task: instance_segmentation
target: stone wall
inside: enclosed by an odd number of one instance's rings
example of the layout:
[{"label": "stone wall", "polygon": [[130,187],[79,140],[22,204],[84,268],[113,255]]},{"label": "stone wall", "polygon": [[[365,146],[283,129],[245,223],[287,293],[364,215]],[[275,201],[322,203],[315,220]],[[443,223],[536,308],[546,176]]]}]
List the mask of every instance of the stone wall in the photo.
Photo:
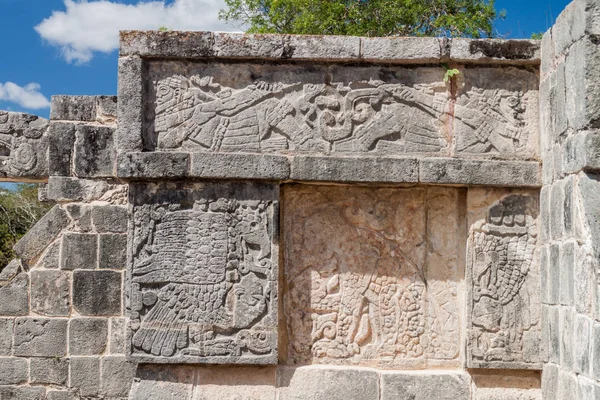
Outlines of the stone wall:
[{"label": "stone wall", "polygon": [[[20,257],[0,272],[0,399],[376,399],[411,399],[536,400],[544,398],[583,398],[592,392],[596,276],[593,161],[593,100],[593,81],[590,69],[594,34],[573,33],[571,49],[557,32],[572,22],[560,22],[546,37],[541,76],[539,42],[424,38],[378,38],[247,35],[198,32],[122,32],[118,97],[54,96],[50,121],[19,113],[0,113],[0,169],[3,179],[46,181],[40,196],[58,203],[14,248]],[[593,17],[591,6],[574,3],[561,19]],[[583,76],[572,83],[585,92],[568,95],[564,65]],[[443,63],[461,72],[445,83]]]},{"label": "stone wall", "polygon": [[542,47],[540,102],[542,133],[543,188],[541,192],[541,244],[543,317],[544,321],[544,346],[548,359],[543,375],[544,399],[592,399],[600,395],[597,381],[600,377],[600,318],[598,233],[600,188],[597,173],[600,169],[598,125],[600,90],[597,71],[600,60],[597,38],[600,31],[600,4],[593,1],[575,1],[559,16],[554,27],[543,36]]}]

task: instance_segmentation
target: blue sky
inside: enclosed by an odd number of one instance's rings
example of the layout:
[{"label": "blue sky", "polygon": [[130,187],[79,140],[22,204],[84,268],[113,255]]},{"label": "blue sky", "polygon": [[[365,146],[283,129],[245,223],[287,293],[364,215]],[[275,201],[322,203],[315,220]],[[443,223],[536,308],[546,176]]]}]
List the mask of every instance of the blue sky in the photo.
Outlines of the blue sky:
[{"label": "blue sky", "polygon": [[[49,101],[52,95],[62,94],[79,95],[116,94],[117,80],[117,32],[121,29],[156,29],[162,25],[174,29],[235,31],[237,27],[227,26],[217,18],[218,10],[224,7],[224,0],[172,0],[166,1],[110,0],[0,0],[0,30],[0,109],[33,113],[45,117],[49,116]],[[496,0],[496,8],[506,10],[506,18],[495,24],[497,37],[518,38],[530,37],[531,33],[547,31],[569,0]]]}]

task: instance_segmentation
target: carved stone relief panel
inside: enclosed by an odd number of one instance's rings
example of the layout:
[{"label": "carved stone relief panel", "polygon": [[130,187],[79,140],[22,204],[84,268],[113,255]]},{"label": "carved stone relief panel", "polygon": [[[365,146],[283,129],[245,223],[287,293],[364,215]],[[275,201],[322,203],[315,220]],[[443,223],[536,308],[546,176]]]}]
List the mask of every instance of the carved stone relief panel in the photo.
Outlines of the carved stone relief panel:
[{"label": "carved stone relief panel", "polygon": [[470,189],[468,198],[469,228],[467,274],[468,310],[468,328],[467,365],[472,368],[523,369],[536,369],[541,367],[540,340],[540,287],[539,264],[537,258],[537,240],[538,232],[537,219],[539,211],[537,192],[510,191],[501,189]]},{"label": "carved stone relief panel", "polygon": [[47,130],[49,121],[34,115],[12,112],[0,111],[0,177],[9,178],[44,178],[48,176],[46,156],[48,148]]},{"label": "carved stone relief panel", "polygon": [[528,120],[538,118],[534,73],[497,71],[493,77],[484,69],[463,72],[515,82],[509,89],[500,89],[485,79],[475,77],[467,80],[457,93],[443,82],[443,68],[411,68],[387,66],[364,66],[220,63],[150,61],[148,67],[146,126],[144,136],[145,150],[182,151],[247,152],[345,154],[351,153],[452,155],[457,150],[465,154],[486,154],[511,157],[531,157],[535,151],[529,148],[536,140],[529,140],[529,135],[536,132]]},{"label": "carved stone relief panel", "polygon": [[462,301],[461,282],[464,272],[464,223],[464,191],[452,188],[371,188],[292,185],[284,188],[284,227],[285,261],[284,309],[287,328],[287,363],[304,364],[316,363],[424,368],[438,366],[460,366],[462,335],[460,305]]},{"label": "carved stone relief panel", "polygon": [[224,183],[141,185],[133,185],[131,192],[132,212],[130,228],[130,249],[131,259],[128,277],[128,309],[130,338],[129,342],[130,354],[137,360],[153,363],[224,363],[257,364],[276,363],[277,359],[278,187],[272,185],[228,182]]}]

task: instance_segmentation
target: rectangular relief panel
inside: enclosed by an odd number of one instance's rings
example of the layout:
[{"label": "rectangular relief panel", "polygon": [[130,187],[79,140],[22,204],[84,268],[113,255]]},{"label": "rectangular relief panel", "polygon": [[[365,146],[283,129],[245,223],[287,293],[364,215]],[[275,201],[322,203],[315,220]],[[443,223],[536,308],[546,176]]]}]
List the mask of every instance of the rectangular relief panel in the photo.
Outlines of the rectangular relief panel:
[{"label": "rectangular relief panel", "polygon": [[407,68],[399,66],[261,63],[169,61],[146,60],[144,111],[143,151],[233,152],[294,154],[307,153],[340,155],[355,154],[391,155],[416,154],[439,156],[484,156],[509,159],[536,159],[538,152],[538,78],[534,72],[510,67],[484,68],[460,66],[460,74],[450,83],[444,83],[444,69],[440,67]]},{"label": "rectangular relief panel", "polygon": [[130,262],[128,276],[129,353],[136,361],[152,363],[210,363],[269,364],[277,362],[278,199],[280,189],[276,186],[264,184],[222,182],[187,184],[182,183],[131,185],[132,220],[130,226]]},{"label": "rectangular relief panel", "polygon": [[539,211],[538,192],[483,188],[468,190],[468,219],[469,229],[467,270],[468,320],[467,366],[471,368],[516,369],[541,369],[542,364],[540,342],[541,329],[540,314],[540,280],[539,263],[537,258],[538,218]]},{"label": "rectangular relief panel", "polygon": [[290,185],[284,187],[284,205],[285,281],[283,290],[285,319],[287,327],[286,360],[288,364],[342,364],[417,369],[461,366],[463,340],[461,306],[465,302],[461,288],[464,277],[465,215],[466,190],[454,188],[373,188],[361,187]]}]

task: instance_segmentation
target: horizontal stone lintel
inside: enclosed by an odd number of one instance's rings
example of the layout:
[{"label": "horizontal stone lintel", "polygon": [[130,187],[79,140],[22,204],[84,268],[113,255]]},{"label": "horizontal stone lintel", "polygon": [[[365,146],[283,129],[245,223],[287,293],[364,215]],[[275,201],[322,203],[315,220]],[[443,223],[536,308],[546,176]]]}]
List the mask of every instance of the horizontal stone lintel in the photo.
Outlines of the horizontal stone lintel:
[{"label": "horizontal stone lintel", "polygon": [[473,369],[488,370],[519,370],[540,371],[544,368],[544,363],[532,363],[513,361],[508,362],[504,361],[480,361],[469,360],[467,363],[467,368]]},{"label": "horizontal stone lintel", "polygon": [[370,156],[360,157],[345,157],[310,155],[283,156],[279,155],[236,153],[131,152],[119,155],[118,164],[118,178],[142,180],[192,178],[217,179],[249,179],[253,180],[326,182],[337,183],[415,183],[472,186],[541,187],[541,170],[540,163],[536,161],[504,161],[455,158],[377,157]]},{"label": "horizontal stone lintel", "polygon": [[298,35],[254,34],[191,31],[122,31],[120,35],[120,56],[140,56],[146,58],[213,58],[279,60],[309,60],[339,62],[365,62],[411,64],[422,64],[454,61],[477,64],[521,64],[536,65],[540,63],[540,42],[535,40],[520,40],[398,37],[372,38],[349,36],[320,36]]},{"label": "horizontal stone lintel", "polygon": [[[198,356],[159,357],[151,356],[147,356],[136,354],[132,354],[128,351],[126,358],[129,361],[140,364],[144,363],[151,364],[203,364],[226,365],[264,365],[262,366],[274,365],[278,363],[278,358],[277,354],[271,355],[258,355],[253,357],[247,356],[243,357],[221,356],[206,356],[202,357]],[[129,347],[132,340],[128,340]]]}]

